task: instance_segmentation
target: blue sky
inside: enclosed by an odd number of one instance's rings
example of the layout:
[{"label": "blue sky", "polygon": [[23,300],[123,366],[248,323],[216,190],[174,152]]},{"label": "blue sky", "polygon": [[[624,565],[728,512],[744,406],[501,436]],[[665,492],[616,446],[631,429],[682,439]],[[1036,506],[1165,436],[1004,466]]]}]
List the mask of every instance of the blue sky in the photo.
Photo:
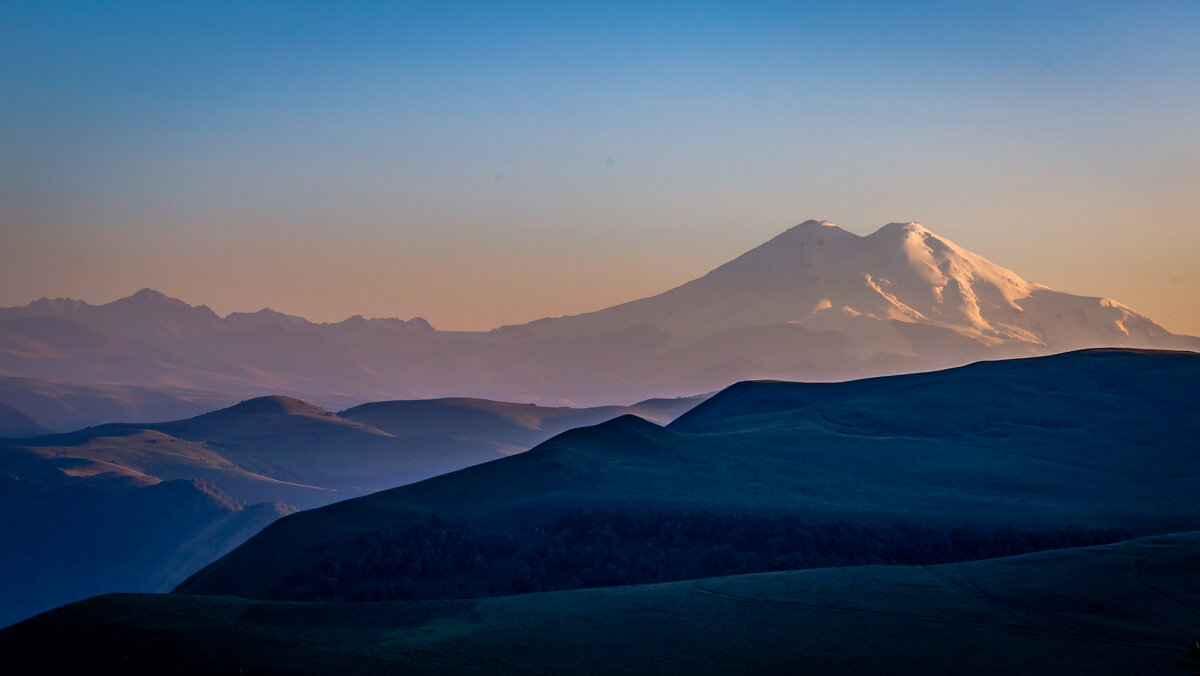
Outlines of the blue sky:
[{"label": "blue sky", "polygon": [[478,328],[591,309],[658,292],[697,275],[801,220],[822,217],[863,235],[892,220],[914,220],[1030,279],[1076,293],[1114,297],[1177,331],[1200,333],[1200,317],[1185,292],[1200,287],[1197,187],[1200,180],[1200,3],[755,3],[348,3],[37,3],[6,3],[0,11],[0,227],[8,244],[0,254],[0,305],[65,294],[103,302],[148,285],[224,312],[269,306],[322,320],[364,315],[423,315],[444,328]]}]

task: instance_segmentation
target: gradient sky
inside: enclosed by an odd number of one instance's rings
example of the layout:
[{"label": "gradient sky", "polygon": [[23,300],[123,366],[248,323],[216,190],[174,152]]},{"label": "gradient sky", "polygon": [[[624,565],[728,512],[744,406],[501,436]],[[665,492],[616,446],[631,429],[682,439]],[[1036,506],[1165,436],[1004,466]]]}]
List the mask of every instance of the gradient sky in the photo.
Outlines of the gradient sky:
[{"label": "gradient sky", "polygon": [[442,329],[478,329],[595,309],[662,291],[694,277],[808,218],[826,219],[864,235],[891,221],[915,221],[1027,278],[1064,291],[1115,298],[1177,332],[1200,334],[1200,100],[1200,2],[1005,2],[989,3],[594,3],[229,3],[5,2],[0,13],[0,306],[63,295],[104,303],[147,286],[224,313],[269,307],[321,321],[350,316],[423,316]]}]

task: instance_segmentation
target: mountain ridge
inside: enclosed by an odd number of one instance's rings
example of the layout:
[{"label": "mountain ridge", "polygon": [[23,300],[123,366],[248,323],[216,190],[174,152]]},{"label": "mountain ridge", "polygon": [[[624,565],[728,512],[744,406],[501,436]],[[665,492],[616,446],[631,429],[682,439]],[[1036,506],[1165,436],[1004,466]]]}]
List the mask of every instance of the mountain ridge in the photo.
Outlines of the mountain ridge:
[{"label": "mountain ridge", "polygon": [[232,311],[223,316],[213,311],[206,305],[194,306],[184,301],[149,287],[145,287],[131,294],[106,303],[95,305],[83,300],[65,297],[51,299],[44,296],[22,306],[0,307],[0,319],[93,313],[131,308],[157,310],[165,308],[189,312],[232,326],[222,328],[248,328],[279,324],[299,324],[311,326],[335,326],[349,322],[410,323],[419,328],[432,328],[424,318],[420,317],[405,320],[393,317],[377,318],[366,318],[357,314],[337,322],[314,322],[299,316],[280,312],[268,307],[255,311]]},{"label": "mountain ridge", "polygon": [[1197,528],[1200,522],[1188,505],[1200,473],[1191,439],[1200,432],[1192,391],[1200,378],[1200,354],[1090,350],[1059,355],[981,363],[943,371],[837,383],[741,383],[721,392],[664,428],[629,415],[561,433],[527,452],[281,519],[251,540],[180,585],[176,592],[265,598],[294,574],[303,577],[383,524],[396,529],[427,522],[431,512],[485,532],[508,531],[518,538],[568,512],[620,512],[634,516],[651,512],[711,513],[883,525],[900,521],[931,526],[1036,529],[1063,527],[1122,528],[1137,536]]},{"label": "mountain ridge", "polygon": [[[1097,347],[1200,350],[1200,338],[1174,334],[1116,300],[1064,293],[1031,281],[913,222],[892,222],[863,237],[828,222],[809,220],[792,227],[697,278],[656,295],[589,312],[478,331],[438,331],[422,319],[366,319],[356,315],[337,323],[318,324],[268,309],[219,317],[205,306],[194,307],[149,289],[101,307],[66,299],[36,301],[22,308],[0,308],[0,370],[28,377],[66,379],[67,373],[83,373],[87,379],[188,387],[251,395],[281,393],[342,409],[370,401],[464,397],[570,406],[602,405],[714,391],[740,380],[770,378],[829,381],[934,370],[981,360],[1041,355]],[[103,350],[75,347],[74,336],[86,334],[138,368],[113,368]],[[53,327],[20,324],[34,315],[61,322]],[[138,316],[131,307],[157,307]]]},{"label": "mountain ridge", "polygon": [[[529,404],[475,400],[381,402],[337,414],[291,396],[265,396],[241,401],[217,410],[167,422],[109,423],[63,433],[0,441],[0,549],[4,550],[0,591],[0,625],[89,594],[115,590],[140,591],[165,590],[297,506],[312,507],[452,471],[472,464],[519,453],[569,427],[597,422],[632,409],[617,406],[588,409],[550,409]],[[699,399],[647,403],[633,410],[666,422]],[[75,537],[87,543],[87,566],[78,563]],[[21,423],[20,417],[6,422],[4,405],[0,405],[0,425]],[[187,523],[172,531],[171,522]]]}]

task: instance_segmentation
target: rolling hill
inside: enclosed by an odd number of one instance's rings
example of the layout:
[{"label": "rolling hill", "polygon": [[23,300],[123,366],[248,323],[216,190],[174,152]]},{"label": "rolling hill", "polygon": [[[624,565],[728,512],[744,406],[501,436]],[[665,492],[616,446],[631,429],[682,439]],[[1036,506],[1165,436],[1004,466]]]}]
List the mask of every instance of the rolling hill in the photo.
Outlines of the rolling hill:
[{"label": "rolling hill", "polygon": [[[285,518],[182,584],[176,591],[193,594],[232,594],[249,598],[292,598],[363,558],[371,538],[389,546],[434,517],[470,547],[497,533],[512,543],[485,563],[489,574],[475,583],[454,560],[435,573],[417,572],[418,596],[473,596],[511,587],[525,564],[553,547],[553,534],[581,512],[601,515],[612,529],[626,515],[676,514],[683,522],[705,513],[772,519],[791,517],[810,523],[840,521],[877,528],[902,521],[934,529],[1028,529],[1040,532],[1065,527],[1123,529],[1138,536],[1200,528],[1193,498],[1200,486],[1200,460],[1193,441],[1200,432],[1194,393],[1200,381],[1200,354],[1101,350],[1036,358],[981,363],[941,372],[896,376],[846,383],[743,383],[724,390],[665,428],[630,415],[563,433],[522,454]],[[370,595],[373,587],[395,581],[337,573],[334,582],[352,584],[356,595]],[[557,580],[548,568],[544,584],[574,584]]]},{"label": "rolling hill", "polygon": [[[1200,354],[1105,349],[976,364],[942,371],[835,383],[744,382],[720,391],[664,427],[629,414],[566,431],[527,451],[385,491],[286,516],[161,596],[109,595],[74,604],[0,631],[0,644],[19,661],[34,657],[40,669],[118,664],[132,672],[225,670],[327,673],[520,671],[524,673],[675,670],[789,674],[799,663],[815,673],[1160,673],[1177,665],[1194,636],[1200,593],[1193,574],[1200,553],[1194,497],[1200,484],[1196,387],[1200,380]],[[284,472],[311,468],[266,454],[265,440],[345,434],[421,439],[459,417],[462,439],[507,438],[579,419],[574,412],[480,401],[386,402],[334,414],[297,400],[274,397],[131,433],[147,445],[182,444],[189,458],[254,456]],[[238,506],[215,486],[194,480],[152,483],[153,453],[73,458],[43,457],[82,481],[139,484],[139,490],[206,495],[201,504]],[[126,475],[86,469],[99,461],[125,467]],[[284,457],[305,458],[316,451],[299,446]],[[239,527],[230,515],[208,532]],[[102,437],[79,433],[80,450]],[[138,531],[154,531],[140,508]],[[77,650],[48,650],[66,640]]]},{"label": "rolling hill", "polygon": [[[293,398],[271,395],[173,422],[99,425],[70,433],[0,441],[0,510],[7,516],[0,525],[0,600],[0,624],[6,624],[52,606],[105,591],[164,591],[241,542],[281,514],[411,482],[525,450],[570,424],[592,424],[632,410],[667,422],[702,398],[646,402],[644,406],[570,409],[477,400],[379,402],[339,415]],[[385,430],[354,418],[374,420]]]},{"label": "rolling hill", "polygon": [[10,661],[27,665],[28,672],[118,670],[122,673],[575,673],[618,673],[1011,674],[1054,673],[1127,675],[1177,673],[1186,647],[1196,640],[1200,590],[1194,571],[1200,564],[1200,535],[1192,532],[1135,540],[1109,546],[1051,551],[1017,557],[939,566],[865,566],[743,575],[670,583],[460,600],[374,603],[279,603],[226,597],[108,595],[73,604],[0,631],[0,646]]}]

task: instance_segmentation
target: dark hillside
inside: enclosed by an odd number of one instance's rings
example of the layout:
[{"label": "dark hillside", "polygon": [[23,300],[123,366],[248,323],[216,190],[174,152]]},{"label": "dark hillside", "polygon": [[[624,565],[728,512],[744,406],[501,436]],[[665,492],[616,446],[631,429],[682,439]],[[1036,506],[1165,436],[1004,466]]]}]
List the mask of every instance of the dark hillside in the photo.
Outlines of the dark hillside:
[{"label": "dark hillside", "polygon": [[861,566],[732,576],[679,582],[446,601],[358,603],[306,603],[254,601],[231,597],[109,595],[71,604],[0,632],[0,649],[11,663],[28,665],[28,673],[116,673],[563,674],[661,673],[784,674],[910,674],[947,675],[1084,674],[1126,676],[1173,674],[1196,637],[1200,590],[1195,571],[1200,565],[1200,535],[1183,533],[1104,546],[1052,551],[1010,558],[936,566]]},{"label": "dark hillside", "polygon": [[[604,420],[637,407],[557,408],[481,400],[383,402],[358,408],[389,430],[335,414],[296,398],[268,395],[190,418],[162,423],[110,423],[66,433],[0,441],[0,477],[8,477],[0,492],[0,508],[9,516],[0,523],[0,553],[5,554],[5,582],[0,587],[0,621],[14,621],[55,604],[106,591],[159,591],[173,586],[293,508],[278,508],[278,502],[305,508],[408,483],[528,449],[566,425]],[[195,507],[182,493],[157,486],[207,486],[213,507]],[[659,413],[684,410],[692,400],[675,400],[652,405]],[[108,393],[116,397],[132,393],[128,388]]]},{"label": "dark hillside", "polygon": [[[857,527],[887,527],[900,521],[941,532],[961,527],[986,530],[1011,529],[1050,533],[1066,527],[1125,530],[1138,535],[1200,527],[1192,498],[1200,489],[1200,459],[1193,439],[1200,438],[1200,417],[1193,393],[1200,387],[1200,354],[1087,351],[1051,357],[984,363],[944,372],[835,384],[744,383],[725,390],[666,428],[629,416],[561,434],[526,453],[284,519],[180,586],[179,592],[230,593],[259,599],[287,591],[285,580],[309,580],[328,563],[355,559],[359,538],[382,529],[399,532],[437,515],[481,533],[504,532],[526,546],[531,533],[574,511],[622,512],[635,517],[665,511],[770,519],[796,517],[808,525],[842,521]],[[513,559],[505,576],[521,568]]]}]

